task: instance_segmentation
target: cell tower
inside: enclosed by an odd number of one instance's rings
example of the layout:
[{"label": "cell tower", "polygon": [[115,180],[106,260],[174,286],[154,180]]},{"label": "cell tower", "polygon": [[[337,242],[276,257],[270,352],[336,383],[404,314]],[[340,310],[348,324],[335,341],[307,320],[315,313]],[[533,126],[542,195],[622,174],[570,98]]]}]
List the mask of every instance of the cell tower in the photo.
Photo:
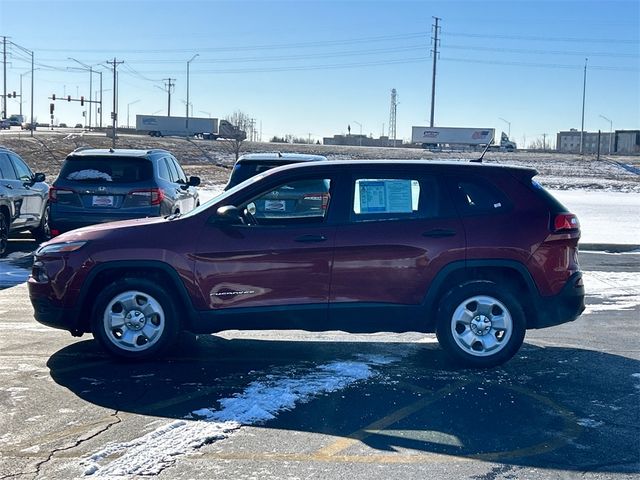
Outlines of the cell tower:
[{"label": "cell tower", "polygon": [[389,122],[389,139],[393,141],[392,145],[395,146],[396,144],[396,123],[397,103],[398,105],[397,98],[397,92],[394,87],[391,91],[390,117]]}]

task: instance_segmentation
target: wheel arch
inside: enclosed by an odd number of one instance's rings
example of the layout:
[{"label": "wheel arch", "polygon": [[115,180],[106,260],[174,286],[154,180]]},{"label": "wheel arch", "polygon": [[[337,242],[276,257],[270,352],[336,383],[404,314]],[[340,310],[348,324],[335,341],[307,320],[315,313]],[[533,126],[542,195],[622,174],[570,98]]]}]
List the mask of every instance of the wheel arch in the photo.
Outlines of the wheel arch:
[{"label": "wheel arch", "polygon": [[124,277],[146,279],[157,283],[171,294],[175,294],[174,300],[176,310],[187,314],[181,320],[183,327],[188,330],[192,323],[195,311],[186,288],[178,273],[168,264],[158,261],[117,261],[101,264],[92,270],[83,284],[80,294],[79,311],[77,331],[87,333],[91,332],[91,316],[96,296],[106,286]]},{"label": "wheel arch", "polygon": [[499,286],[507,285],[510,291],[516,295],[522,306],[526,318],[527,328],[531,328],[537,323],[537,315],[536,300],[539,294],[535,282],[524,265],[516,261],[508,260],[470,260],[450,263],[441,270],[433,281],[425,298],[424,304],[427,311],[428,324],[427,331],[431,332],[435,331],[437,320],[437,314],[440,302],[449,291],[454,287],[478,281],[490,281]]}]

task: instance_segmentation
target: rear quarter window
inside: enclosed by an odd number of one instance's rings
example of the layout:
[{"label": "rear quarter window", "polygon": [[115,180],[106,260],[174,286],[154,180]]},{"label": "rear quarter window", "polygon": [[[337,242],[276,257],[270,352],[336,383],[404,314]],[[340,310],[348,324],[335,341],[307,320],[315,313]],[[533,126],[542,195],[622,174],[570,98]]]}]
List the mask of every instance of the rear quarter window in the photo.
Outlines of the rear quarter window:
[{"label": "rear quarter window", "polygon": [[496,212],[507,211],[510,207],[510,203],[506,195],[486,179],[474,177],[466,178],[453,178],[451,181],[455,202],[461,214],[466,215],[473,215],[490,214]]}]

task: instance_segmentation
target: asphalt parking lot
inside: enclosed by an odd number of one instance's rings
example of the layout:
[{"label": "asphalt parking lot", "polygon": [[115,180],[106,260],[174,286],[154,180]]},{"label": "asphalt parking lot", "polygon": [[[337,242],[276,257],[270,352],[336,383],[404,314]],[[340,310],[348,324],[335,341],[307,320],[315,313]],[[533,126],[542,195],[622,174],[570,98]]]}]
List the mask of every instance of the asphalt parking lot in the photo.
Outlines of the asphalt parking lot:
[{"label": "asphalt parking lot", "polygon": [[[524,478],[637,478],[640,473],[640,307],[627,299],[640,295],[638,284],[615,284],[617,276],[594,276],[628,300],[588,296],[589,312],[570,324],[528,333],[522,351],[504,367],[488,370],[463,370],[447,362],[433,337],[414,334],[347,335],[336,332],[313,334],[302,332],[224,332],[220,335],[182,336],[178,350],[167,360],[132,364],[115,361],[98,350],[90,336],[78,339],[35,323],[24,282],[0,291],[0,479],[127,477],[151,475],[161,478],[344,478],[356,479],[425,478],[465,478],[479,480]],[[640,254],[582,253],[581,260],[583,270],[637,276]],[[9,260],[18,270],[28,268],[29,241],[15,240]]]}]

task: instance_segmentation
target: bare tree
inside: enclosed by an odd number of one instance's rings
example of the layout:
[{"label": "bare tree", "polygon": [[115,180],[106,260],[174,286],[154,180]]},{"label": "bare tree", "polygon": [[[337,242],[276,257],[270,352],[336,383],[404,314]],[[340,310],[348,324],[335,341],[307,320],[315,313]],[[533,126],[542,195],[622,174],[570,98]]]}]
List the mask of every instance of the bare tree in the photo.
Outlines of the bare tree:
[{"label": "bare tree", "polygon": [[238,134],[233,138],[225,139],[221,140],[224,149],[228,151],[234,155],[236,160],[238,159],[242,150],[244,141],[246,140],[246,131],[251,127],[251,117],[247,114],[237,109],[236,111],[224,119],[230,123],[238,129]]}]

